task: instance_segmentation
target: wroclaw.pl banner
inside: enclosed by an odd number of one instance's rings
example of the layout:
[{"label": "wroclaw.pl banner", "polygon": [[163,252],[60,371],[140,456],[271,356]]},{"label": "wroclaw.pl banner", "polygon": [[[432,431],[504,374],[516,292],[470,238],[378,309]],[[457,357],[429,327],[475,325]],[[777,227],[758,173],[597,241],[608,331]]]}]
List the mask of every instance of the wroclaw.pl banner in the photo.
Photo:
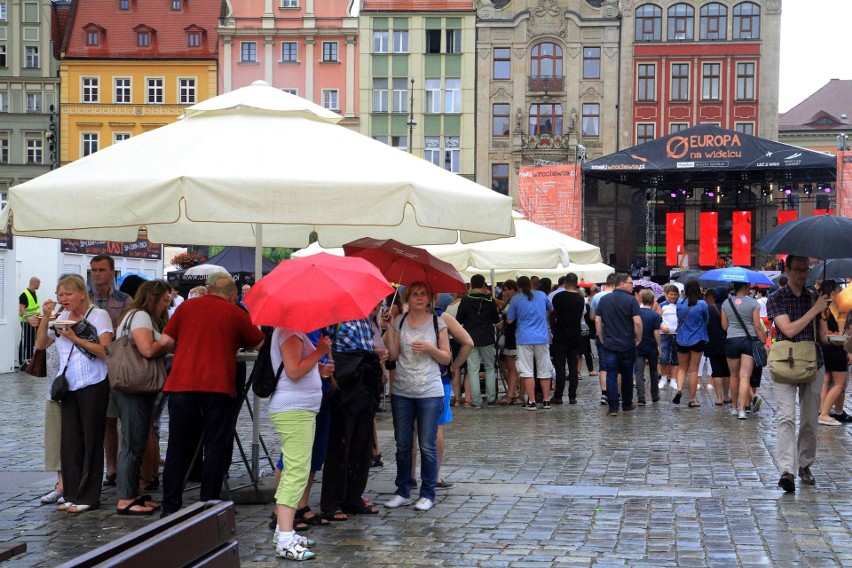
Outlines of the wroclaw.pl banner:
[{"label": "wroclaw.pl banner", "polygon": [[582,239],[582,191],[579,165],[554,165],[537,167],[521,167],[519,174],[519,209],[530,221],[578,239]]}]

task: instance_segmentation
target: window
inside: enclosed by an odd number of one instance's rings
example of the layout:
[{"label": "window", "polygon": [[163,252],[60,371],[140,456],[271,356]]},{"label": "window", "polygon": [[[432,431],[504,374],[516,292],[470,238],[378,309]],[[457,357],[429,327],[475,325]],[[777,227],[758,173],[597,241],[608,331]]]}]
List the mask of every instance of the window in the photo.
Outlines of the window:
[{"label": "window", "polygon": [[507,80],[511,78],[511,52],[510,48],[494,48],[493,53],[493,79],[498,80]]},{"label": "window", "polygon": [[510,133],[510,119],[511,117],[510,104],[494,104],[492,107],[492,136],[508,136]]},{"label": "window", "polygon": [[373,78],[373,112],[378,113],[388,113],[388,78]]},{"label": "window", "polygon": [[4,113],[8,112],[8,93],[4,91],[0,91],[0,112]]},{"label": "window", "polygon": [[36,68],[40,67],[39,49],[38,46],[25,46],[25,57],[24,68]]},{"label": "window", "polygon": [[128,139],[131,137],[131,134],[126,132],[122,132],[120,133],[118,132],[113,134],[113,142],[114,144]]},{"label": "window", "polygon": [[424,158],[440,168],[441,163],[440,142],[440,137],[434,136],[427,136],[424,140]]},{"label": "window", "polygon": [[380,135],[376,135],[378,136],[373,136],[372,138],[377,141],[387,145],[388,143],[388,136]]},{"label": "window", "polygon": [[642,144],[655,139],[655,124],[637,124],[637,145]]},{"label": "window", "polygon": [[4,137],[0,137],[0,163],[7,164],[9,163],[9,142],[8,138]]},{"label": "window", "polygon": [[492,173],[491,177],[492,179],[492,189],[497,192],[507,196],[509,192],[509,165],[506,163],[499,163],[497,164],[492,164]]},{"label": "window", "polygon": [[286,93],[296,96],[298,95],[298,90],[294,88],[282,88],[281,90]]},{"label": "window", "polygon": [[0,67],[6,67],[7,65],[6,54],[6,45],[4,44],[0,44]]},{"label": "window", "polygon": [[426,107],[424,112],[428,114],[436,114],[441,112],[441,83],[440,79],[430,79],[426,78]]},{"label": "window", "polygon": [[295,42],[282,42],[281,49],[281,61],[289,63],[296,63],[298,59],[298,44]]},{"label": "window", "polygon": [[147,81],[147,104],[164,104],[164,79],[160,78],[149,78]]},{"label": "window", "polygon": [[441,30],[429,29],[431,30],[426,30],[426,54],[435,54],[440,53],[441,49]]},{"label": "window", "polygon": [[561,47],[552,43],[541,43],[534,46],[531,53],[531,71],[532,77],[537,79],[562,78],[562,67],[563,51]]},{"label": "window", "polygon": [[322,92],[322,106],[327,109],[336,111],[339,110],[339,94],[338,90],[334,89],[323,89]]},{"label": "window", "polygon": [[639,64],[637,70],[637,77],[638,81],[637,88],[637,101],[656,101],[656,65],[652,64]]},{"label": "window", "polygon": [[409,53],[409,32],[406,30],[393,31],[393,53]]},{"label": "window", "polygon": [[150,32],[146,31],[138,31],[137,34],[137,47],[146,47],[150,46]]},{"label": "window", "polygon": [[129,10],[129,0],[120,0],[119,2],[119,6],[120,10]]},{"label": "window", "polygon": [[297,8],[299,7],[298,0],[281,0],[281,8]]},{"label": "window", "polygon": [[461,29],[447,29],[446,32],[446,53],[461,53]]},{"label": "window", "polygon": [[733,7],[733,39],[760,39],[760,8],[757,4],[750,2],[744,2]]},{"label": "window", "polygon": [[635,13],[635,24],[636,28],[635,37],[636,41],[661,41],[662,17],[662,9],[655,5],[649,4],[638,7]]},{"label": "window", "polygon": [[377,30],[373,32],[373,53],[388,53],[389,47],[388,40],[389,42],[389,32],[386,30]]},{"label": "window", "polygon": [[600,105],[596,103],[584,103],[582,106],[582,135],[585,137],[597,137],[600,133]]},{"label": "window", "polygon": [[100,33],[97,31],[87,31],[86,34],[86,46],[95,46],[99,45],[99,41]]},{"label": "window", "polygon": [[322,62],[338,62],[338,42],[323,42],[323,55]]},{"label": "window", "polygon": [[445,113],[461,113],[461,78],[447,78],[445,81]]},{"label": "window", "polygon": [[84,77],[82,80],[82,103],[99,103],[99,78]]},{"label": "window", "polygon": [[182,0],[172,0],[171,5],[171,7],[173,11],[177,11],[181,10],[181,8]]},{"label": "window", "polygon": [[179,95],[178,99],[180,104],[194,104],[196,101],[196,78],[180,78],[178,82],[179,86]]},{"label": "window", "polygon": [[685,101],[689,100],[689,64],[672,64],[671,69],[671,101]]},{"label": "window", "polygon": [[583,79],[599,79],[601,75],[601,47],[589,47],[583,49]]},{"label": "window", "polygon": [[737,63],[737,74],[736,97],[739,100],[755,100],[755,62],[747,62],[745,63]]},{"label": "window", "polygon": [[748,122],[739,122],[734,124],[734,130],[738,132],[754,136],[754,123]]},{"label": "window", "polygon": [[444,138],[444,169],[453,173],[459,173],[460,169],[460,139],[456,136],[448,136]]},{"label": "window", "polygon": [[99,133],[82,133],[82,156],[84,157],[94,153],[98,151],[99,147]]},{"label": "window", "polygon": [[671,123],[670,126],[669,133],[672,134],[679,132],[688,128],[689,128],[689,124],[687,123]]},{"label": "window", "polygon": [[0,1],[0,21],[6,21],[7,19],[7,6],[5,1]]},{"label": "window", "polygon": [[394,148],[406,151],[408,150],[408,146],[407,141],[408,140],[407,136],[390,136],[390,145]]},{"label": "window", "polygon": [[724,5],[717,3],[709,3],[701,7],[700,12],[700,40],[708,41],[726,40],[727,22],[727,9]]},{"label": "window", "polygon": [[694,38],[694,8],[687,4],[680,3],[672,6],[668,10],[668,40],[672,41],[691,40]]},{"label": "window", "polygon": [[392,112],[397,113],[404,113],[408,112],[408,105],[409,93],[407,87],[408,83],[406,78],[394,78],[392,81]]},{"label": "window", "polygon": [[130,78],[114,78],[114,104],[131,104],[131,82]]},{"label": "window", "polygon": [[26,160],[27,164],[43,164],[43,143],[41,138],[27,138],[25,142]]},{"label": "window", "polygon": [[704,63],[702,66],[702,100],[720,100],[721,96],[720,87],[721,64],[717,63]]},{"label": "window", "polygon": [[256,42],[241,42],[241,55],[240,62],[245,63],[257,63],[257,47]]},{"label": "window", "polygon": [[37,113],[41,112],[42,106],[42,93],[38,92],[27,92],[26,95],[26,113]]},{"label": "window", "polygon": [[554,135],[563,133],[563,113],[562,106],[558,104],[534,104],[530,106],[529,117],[529,135]]},{"label": "window", "polygon": [[200,31],[188,31],[187,34],[187,43],[188,47],[201,47],[201,39],[202,35]]}]

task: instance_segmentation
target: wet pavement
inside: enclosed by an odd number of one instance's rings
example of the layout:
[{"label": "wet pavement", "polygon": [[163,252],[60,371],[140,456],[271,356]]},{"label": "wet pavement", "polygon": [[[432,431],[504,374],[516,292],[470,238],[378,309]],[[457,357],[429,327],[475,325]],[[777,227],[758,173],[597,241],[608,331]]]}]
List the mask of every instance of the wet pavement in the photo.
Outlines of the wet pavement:
[{"label": "wet pavement", "polygon": [[[852,566],[852,479],[849,456],[852,449],[852,427],[820,427],[817,460],[812,469],[817,486],[798,486],[796,494],[784,495],[776,486],[774,408],[771,381],[764,380],[765,403],[758,414],[742,422],[715,405],[712,391],[701,390],[697,410],[669,403],[673,393],[665,389],[662,401],[617,417],[608,417],[600,403],[596,377],[580,382],[579,404],[529,412],[517,406],[454,410],[454,421],[446,427],[446,451],[441,476],[457,485],[439,492],[434,509],[419,513],[411,507],[392,510],[381,507],[379,515],[352,517],[349,521],[311,529],[308,534],[317,541],[315,566],[411,565],[430,566]],[[39,503],[38,497],[52,489],[55,474],[43,472],[42,428],[45,381],[19,373],[0,376],[0,543],[26,541],[29,552],[3,563],[3,567],[54,566],[145,525],[155,519],[116,517],[114,489],[104,488],[103,509],[73,516]],[[243,566],[278,566],[287,562],[275,558],[267,525],[273,506],[239,504],[237,510],[240,555]],[[373,470],[367,496],[380,504],[393,494],[395,471],[391,414],[378,415],[379,440],[386,466]],[[244,443],[250,442],[250,422],[244,412],[239,427]],[[265,440],[275,446],[273,430],[264,414],[261,424]],[[310,502],[317,509],[319,484]],[[240,476],[243,468],[234,465],[231,475]]]}]

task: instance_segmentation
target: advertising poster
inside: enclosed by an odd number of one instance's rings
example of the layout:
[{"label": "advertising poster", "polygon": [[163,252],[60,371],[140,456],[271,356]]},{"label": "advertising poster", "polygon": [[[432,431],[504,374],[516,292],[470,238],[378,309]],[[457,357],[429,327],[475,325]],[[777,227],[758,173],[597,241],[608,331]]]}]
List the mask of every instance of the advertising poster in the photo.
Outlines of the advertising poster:
[{"label": "advertising poster", "polygon": [[93,241],[66,239],[61,240],[60,248],[62,252],[68,253],[94,255],[105,254],[116,257],[139,258],[158,260],[161,258],[161,245],[152,243],[140,237],[137,241],[128,243],[124,242]]},{"label": "advertising poster", "polygon": [[706,266],[711,267],[715,266],[718,255],[718,212],[700,212],[700,219],[699,261],[699,266]]},{"label": "advertising poster", "polygon": [[582,191],[579,165],[552,165],[554,166],[521,167],[519,175],[519,209],[530,221],[578,239],[582,239]]},{"label": "advertising poster", "polygon": [[675,267],[680,266],[684,253],[684,234],[685,213],[666,213],[666,265],[670,267]]},{"label": "advertising poster", "polygon": [[750,267],[752,263],[751,258],[752,222],[752,215],[751,211],[733,211],[732,236],[732,261],[735,266]]}]

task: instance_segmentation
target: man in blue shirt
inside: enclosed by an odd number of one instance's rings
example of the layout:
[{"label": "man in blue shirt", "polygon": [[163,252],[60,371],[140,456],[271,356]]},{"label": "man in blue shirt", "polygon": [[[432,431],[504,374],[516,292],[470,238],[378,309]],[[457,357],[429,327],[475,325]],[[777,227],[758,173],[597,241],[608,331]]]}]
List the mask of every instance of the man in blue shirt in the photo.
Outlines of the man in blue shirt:
[{"label": "man in blue shirt", "polygon": [[634,378],[636,383],[638,400],[638,406],[646,405],[644,371],[646,360],[649,368],[652,402],[659,402],[658,363],[661,352],[661,342],[660,329],[662,318],[653,308],[655,299],[652,290],[646,289],[641,291],[640,299],[641,303],[640,314],[643,332],[641,341],[637,348],[637,353]]},{"label": "man in blue shirt", "polygon": [[621,398],[622,408],[626,413],[634,410],[637,406],[633,401],[633,375],[636,358],[636,347],[641,340],[643,331],[638,304],[632,294],[633,280],[627,273],[620,273],[615,276],[614,291],[600,300],[596,312],[596,321],[599,337],[604,348],[604,366],[607,372],[606,381],[609,416],[617,416],[619,396],[618,375],[621,374]]}]

